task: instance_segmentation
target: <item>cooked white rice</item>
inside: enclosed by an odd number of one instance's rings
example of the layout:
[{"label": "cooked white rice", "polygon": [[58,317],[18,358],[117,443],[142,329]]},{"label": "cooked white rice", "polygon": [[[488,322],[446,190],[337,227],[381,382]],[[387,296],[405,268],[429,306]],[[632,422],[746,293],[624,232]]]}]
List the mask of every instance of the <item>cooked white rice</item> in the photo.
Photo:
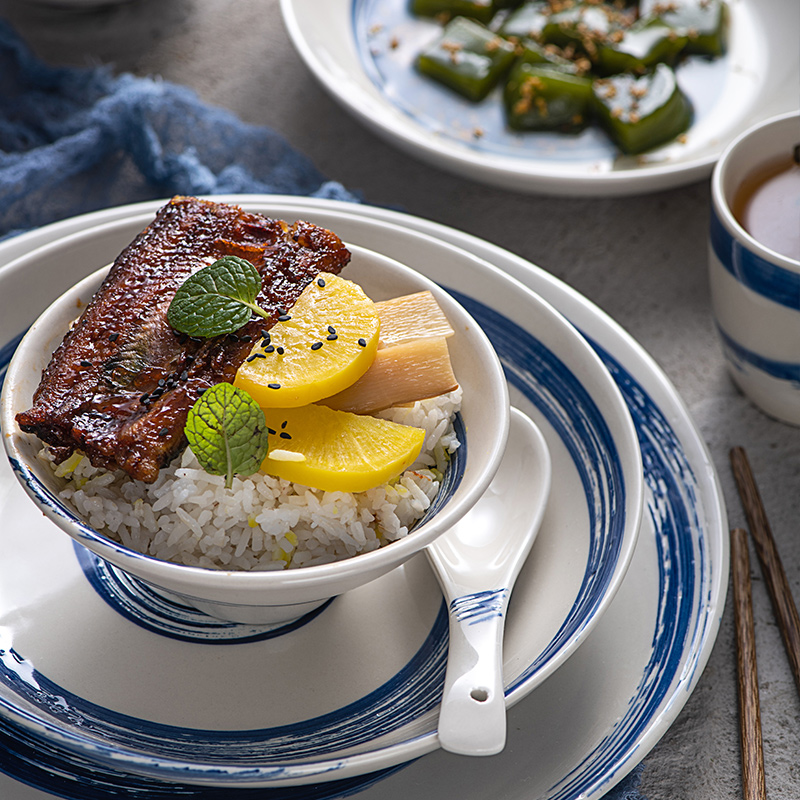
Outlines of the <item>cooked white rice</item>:
[{"label": "cooked white rice", "polygon": [[366,552],[406,536],[412,526],[424,513],[437,493],[451,454],[459,445],[452,423],[461,403],[461,389],[451,393],[379,414],[384,418],[425,429],[427,435],[419,458],[402,476],[380,487],[360,493],[328,492],[316,490],[261,473],[246,477],[234,477],[232,489],[226,489],[224,476],[213,476],[202,469],[190,449],[161,472],[153,485],[135,481],[122,472],[112,472],[92,467],[87,458],[77,453],[58,467],[43,447],[40,455],[66,483],[59,496],[95,529],[132,549],[161,559],[199,567],[240,570],[270,570],[322,564]]}]

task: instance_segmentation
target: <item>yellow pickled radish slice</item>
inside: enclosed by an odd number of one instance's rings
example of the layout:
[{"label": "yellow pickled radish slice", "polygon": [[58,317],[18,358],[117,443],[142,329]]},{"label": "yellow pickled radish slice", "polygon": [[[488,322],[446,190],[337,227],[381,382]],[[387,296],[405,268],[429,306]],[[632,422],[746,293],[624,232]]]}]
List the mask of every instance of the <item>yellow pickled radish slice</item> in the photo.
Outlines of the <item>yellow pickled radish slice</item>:
[{"label": "yellow pickled radish slice", "polygon": [[357,284],[329,273],[322,273],[306,287],[295,304],[288,312],[288,319],[276,323],[269,331],[269,345],[259,340],[236,374],[234,385],[246,391],[263,407],[293,407],[305,405],[339,392],[359,379],[372,363],[378,346],[380,323],[374,304]]},{"label": "yellow pickled radish slice", "polygon": [[425,436],[424,430],[372,417],[358,415],[312,404],[297,408],[264,408],[266,419],[271,432],[269,436],[270,451],[262,466],[262,470],[272,475],[325,491],[357,492],[380,486],[400,474],[414,462],[420,452]]}]

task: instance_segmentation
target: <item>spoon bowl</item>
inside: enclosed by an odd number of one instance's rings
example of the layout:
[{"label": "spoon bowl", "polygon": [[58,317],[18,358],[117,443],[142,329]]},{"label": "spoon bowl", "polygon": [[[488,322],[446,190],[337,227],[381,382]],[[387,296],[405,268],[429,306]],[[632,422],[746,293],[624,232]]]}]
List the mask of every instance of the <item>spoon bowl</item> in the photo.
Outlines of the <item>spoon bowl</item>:
[{"label": "spoon bowl", "polygon": [[502,663],[502,645],[506,611],[515,579],[529,554],[544,515],[551,482],[551,459],[544,436],[535,424],[519,410],[511,408],[508,443],[498,472],[479,501],[459,522],[425,549],[448,604],[450,637],[447,668],[438,726],[438,736],[443,749],[463,755],[491,755],[502,751],[506,738],[506,715]]}]

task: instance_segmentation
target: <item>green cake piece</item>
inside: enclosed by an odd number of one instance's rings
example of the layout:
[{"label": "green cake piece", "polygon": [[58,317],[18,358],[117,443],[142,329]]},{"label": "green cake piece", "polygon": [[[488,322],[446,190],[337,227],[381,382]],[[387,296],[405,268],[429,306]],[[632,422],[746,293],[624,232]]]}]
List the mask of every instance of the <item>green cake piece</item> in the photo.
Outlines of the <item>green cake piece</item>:
[{"label": "green cake piece", "polygon": [[552,14],[550,3],[545,0],[529,0],[521,5],[507,16],[500,26],[498,32],[504,37],[527,43],[527,40],[540,41],[544,26],[548,23]]},{"label": "green cake piece", "polygon": [[479,23],[463,17],[458,17],[446,25],[440,37],[417,57],[416,66],[420,72],[458,92],[472,101],[479,101],[486,97],[510,68],[515,58],[515,46]]},{"label": "green cake piece", "polygon": [[641,11],[643,18],[657,18],[665,24],[675,29],[678,34],[687,38],[685,53],[717,57],[723,55],[727,50],[730,11],[727,4],[721,0],[642,0]]},{"label": "green cake piece", "polygon": [[594,109],[600,124],[623,153],[631,155],[639,154],[670,141],[688,129],[692,119],[691,103],[678,86],[673,70],[665,64],[658,64],[652,72],[640,77],[629,74],[623,74],[595,80],[593,85]]},{"label": "green cake piece", "polygon": [[572,51],[586,54],[592,61],[596,59],[599,46],[608,41],[617,32],[623,30],[634,22],[631,10],[623,10],[611,5],[600,3],[579,3],[563,11],[553,14],[543,26],[540,38],[543,44],[553,44],[568,52]]},{"label": "green cake piece", "polygon": [[449,18],[460,16],[470,17],[486,24],[490,21],[500,6],[495,0],[411,0],[410,5],[411,13],[420,16],[434,17],[443,15]]},{"label": "green cake piece", "polygon": [[561,70],[551,64],[537,64],[521,60],[514,65],[504,90],[504,106],[507,122],[510,128],[521,131],[549,131],[576,132],[582,130],[589,122],[593,99],[592,79]]},{"label": "green cake piece", "polygon": [[678,33],[675,29],[665,23],[658,17],[636,22],[627,30],[618,32],[610,37],[608,41],[599,44],[595,61],[597,72],[602,75],[609,75],[624,72],[643,74],[660,62],[673,65],[687,44],[687,37]]}]

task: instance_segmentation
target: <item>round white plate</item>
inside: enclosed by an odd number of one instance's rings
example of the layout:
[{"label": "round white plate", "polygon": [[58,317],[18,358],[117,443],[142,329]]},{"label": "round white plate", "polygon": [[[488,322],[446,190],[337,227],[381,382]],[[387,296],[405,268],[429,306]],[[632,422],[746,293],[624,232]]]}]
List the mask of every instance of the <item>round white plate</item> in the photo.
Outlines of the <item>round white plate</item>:
[{"label": "round white plate", "polygon": [[[362,798],[406,798],[415,792],[462,800],[498,795],[502,798],[596,798],[613,786],[644,756],[667,729],[692,691],[710,652],[724,602],[728,564],[724,507],[715,474],[703,445],[673,389],[646,354],[594,306],[544,272],[498,248],[441,226],[379,209],[292,198],[241,197],[243,206],[278,216],[307,218],[337,230],[346,239],[413,262],[447,240],[504,268],[555,304],[588,334],[611,371],[628,404],[643,448],[647,507],[632,565],[614,601],[580,649],[539,688],[510,710],[509,746],[499,757],[472,760],[435,752],[398,771],[280,791],[280,797],[334,797],[359,791]],[[69,797],[100,798],[112,789],[116,796],[174,797],[176,786],[123,775],[75,761],[59,750],[30,740],[21,726],[4,721],[2,735],[7,755],[1,766],[12,777],[0,784],[4,796],[14,800],[42,797],[41,790]],[[155,208],[155,204],[92,214],[31,233],[0,248],[1,258],[91,225]],[[180,796],[218,798],[211,789],[182,785]],[[488,283],[484,300],[492,301],[494,287]],[[15,656],[9,648],[1,654],[6,662]],[[234,794],[243,797],[256,794],[243,788]],[[522,406],[525,393],[516,393],[515,401]],[[86,632],[88,642],[103,633]]]},{"label": "round white plate", "polygon": [[510,134],[503,125],[497,97],[476,106],[451,95],[413,72],[413,61],[421,45],[435,35],[435,24],[411,17],[406,0],[280,0],[286,28],[306,65],[329,93],[368,128],[418,158],[454,173],[508,189],[557,195],[612,196],[635,194],[683,185],[706,177],[727,143],[746,127],[770,116],[798,108],[800,57],[796,39],[800,24],[800,5],[794,0],[729,0],[732,16],[729,54],[715,62],[696,59],[679,68],[679,81],[695,106],[695,120],[684,141],[662,147],[640,158],[623,158],[598,130],[588,130],[577,136],[550,134]]},{"label": "round white plate", "polygon": [[[406,762],[438,748],[436,721],[447,642],[444,604],[426,561],[403,568],[345,595],[301,621],[267,633],[247,625],[225,625],[165,599],[79,548],[71,559],[69,542],[13,487],[0,502],[0,515],[10,523],[0,545],[0,615],[8,624],[0,638],[17,659],[0,665],[0,714],[38,737],[106,767],[163,779],[231,786],[271,786],[337,780]],[[477,257],[443,243],[432,243],[409,264],[449,289],[489,335],[524,406],[548,438],[556,482],[534,552],[515,589],[507,627],[504,676],[509,705],[515,703],[556,670],[583,641],[611,602],[633,554],[642,509],[642,463],[632,420],[620,392],[595,352],[562,316],[525,287]],[[153,212],[103,224],[38,248],[4,267],[0,275],[2,293],[20,278],[28,284],[14,302],[35,316],[40,302],[37,285],[66,288],[87,271],[88,264],[107,263],[152,220]],[[85,627],[114,633],[114,653],[105,656],[103,640],[76,634]],[[19,660],[36,681],[21,680]],[[492,286],[491,304],[487,304],[485,286]],[[13,624],[21,612],[27,624]]]}]

